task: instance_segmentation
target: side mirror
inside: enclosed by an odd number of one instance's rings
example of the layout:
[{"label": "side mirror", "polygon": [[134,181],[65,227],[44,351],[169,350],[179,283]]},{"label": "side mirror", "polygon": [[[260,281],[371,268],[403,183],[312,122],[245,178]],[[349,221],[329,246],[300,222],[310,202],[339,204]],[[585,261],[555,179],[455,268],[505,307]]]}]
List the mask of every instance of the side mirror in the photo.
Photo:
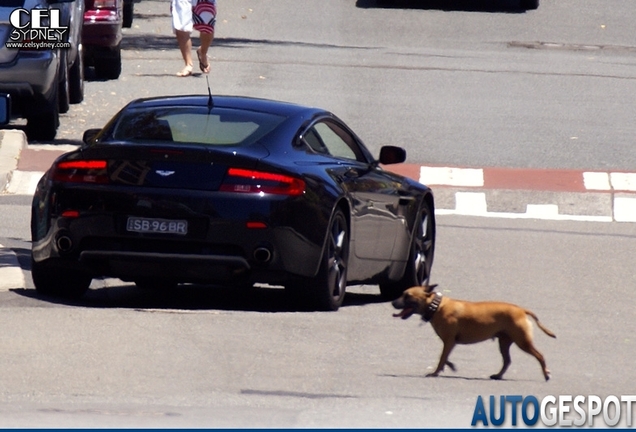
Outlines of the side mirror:
[{"label": "side mirror", "polygon": [[11,119],[11,99],[10,94],[0,93],[0,125],[5,125],[9,123]]},{"label": "side mirror", "polygon": [[89,129],[85,131],[84,131],[83,135],[82,140],[85,144],[89,144],[94,141],[96,137],[101,131],[101,129]]},{"label": "side mirror", "polygon": [[380,155],[379,162],[385,165],[401,163],[406,160],[406,150],[400,147],[394,146],[383,146],[380,150]]}]

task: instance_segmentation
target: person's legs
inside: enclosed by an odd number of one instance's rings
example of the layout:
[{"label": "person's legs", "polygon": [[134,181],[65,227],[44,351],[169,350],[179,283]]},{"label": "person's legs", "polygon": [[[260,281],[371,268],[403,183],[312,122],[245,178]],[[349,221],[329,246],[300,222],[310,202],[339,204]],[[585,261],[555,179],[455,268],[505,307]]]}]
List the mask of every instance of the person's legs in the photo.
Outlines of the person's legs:
[{"label": "person's legs", "polygon": [[210,67],[209,60],[207,54],[209,48],[213,41],[214,37],[214,33],[208,33],[200,32],[200,46],[197,50],[197,54],[199,61],[199,65],[203,73],[209,73]]},{"label": "person's legs", "polygon": [[175,32],[178,43],[185,65],[181,71],[177,73],[177,76],[188,76],[192,74],[192,68],[193,62],[191,52],[192,48],[192,44],[190,36],[190,33],[185,31],[175,30]]}]

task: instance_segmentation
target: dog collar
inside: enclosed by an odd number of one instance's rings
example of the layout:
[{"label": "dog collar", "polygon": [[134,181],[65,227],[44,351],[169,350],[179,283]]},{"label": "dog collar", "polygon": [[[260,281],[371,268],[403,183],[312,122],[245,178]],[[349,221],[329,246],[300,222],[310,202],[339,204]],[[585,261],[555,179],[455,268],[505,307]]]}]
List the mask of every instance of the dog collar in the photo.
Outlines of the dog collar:
[{"label": "dog collar", "polygon": [[435,297],[425,310],[423,315],[422,318],[425,322],[429,322],[438,309],[440,305],[442,299],[442,295],[440,292],[436,292]]}]

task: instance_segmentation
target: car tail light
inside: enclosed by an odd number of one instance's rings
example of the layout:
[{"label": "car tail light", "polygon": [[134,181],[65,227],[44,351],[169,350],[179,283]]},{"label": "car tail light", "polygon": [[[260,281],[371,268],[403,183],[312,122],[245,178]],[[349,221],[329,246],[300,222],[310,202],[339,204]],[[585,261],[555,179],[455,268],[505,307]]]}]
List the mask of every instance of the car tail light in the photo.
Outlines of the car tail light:
[{"label": "car tail light", "polygon": [[297,196],[303,193],[305,189],[305,180],[288,175],[236,168],[230,168],[220,188],[221,191],[240,193],[263,193],[281,195]]},{"label": "car tail light", "polygon": [[79,211],[75,210],[66,210],[61,213],[62,218],[63,217],[70,218],[78,218],[79,216]]},{"label": "car tail light", "polygon": [[52,176],[53,181],[61,182],[88,183],[104,184],[109,182],[107,170],[107,161],[103,160],[75,160],[73,161],[62,161],[57,163],[54,168]]}]

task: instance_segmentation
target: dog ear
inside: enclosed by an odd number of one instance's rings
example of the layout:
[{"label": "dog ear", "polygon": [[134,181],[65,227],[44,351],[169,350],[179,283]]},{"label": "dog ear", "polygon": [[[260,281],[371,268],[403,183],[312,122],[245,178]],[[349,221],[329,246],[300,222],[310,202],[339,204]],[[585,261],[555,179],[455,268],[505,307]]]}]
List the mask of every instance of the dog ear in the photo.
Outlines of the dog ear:
[{"label": "dog ear", "polygon": [[434,290],[438,285],[439,284],[434,284],[432,285],[427,285],[424,287],[426,292],[429,293],[433,292]]}]

